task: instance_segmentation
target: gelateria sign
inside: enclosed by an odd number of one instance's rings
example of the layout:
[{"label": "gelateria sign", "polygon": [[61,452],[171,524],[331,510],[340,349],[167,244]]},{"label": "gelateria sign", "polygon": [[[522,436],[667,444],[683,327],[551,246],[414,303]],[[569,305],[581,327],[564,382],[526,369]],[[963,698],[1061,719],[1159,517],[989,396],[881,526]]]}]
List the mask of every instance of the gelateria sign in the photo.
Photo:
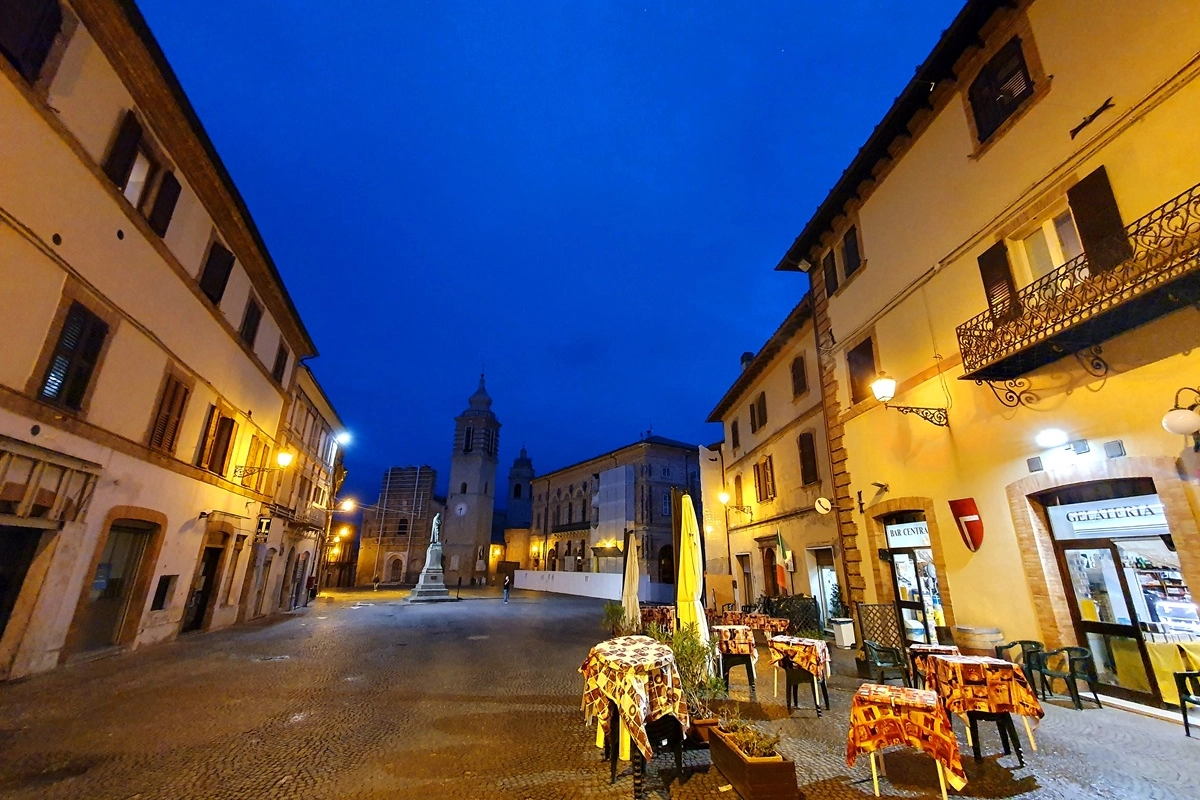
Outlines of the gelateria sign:
[{"label": "gelateria sign", "polygon": [[1048,507],[1052,531],[1056,539],[1066,539],[1157,536],[1170,534],[1165,515],[1163,504],[1155,494],[1101,501]]}]

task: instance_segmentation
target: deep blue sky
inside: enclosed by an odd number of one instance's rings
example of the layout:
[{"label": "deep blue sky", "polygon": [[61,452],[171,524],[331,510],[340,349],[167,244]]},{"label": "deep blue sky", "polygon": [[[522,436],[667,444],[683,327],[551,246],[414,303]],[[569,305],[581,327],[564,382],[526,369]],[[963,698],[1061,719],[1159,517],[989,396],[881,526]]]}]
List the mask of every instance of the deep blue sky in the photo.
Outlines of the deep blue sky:
[{"label": "deep blue sky", "polygon": [[758,349],[807,288],[805,277],[772,269],[960,7],[962,0],[656,3],[521,0],[505,3],[395,0],[267,3],[225,0],[139,0],[139,5],[244,196],[320,352],[314,370],[354,436],[346,494],[374,498],[387,465],[431,463],[445,489],[454,424],[486,363],[488,387],[501,420],[501,476],[524,442],[541,473],[634,441],[644,431],[703,444],[722,437],[705,419],[739,372],[739,353]]}]

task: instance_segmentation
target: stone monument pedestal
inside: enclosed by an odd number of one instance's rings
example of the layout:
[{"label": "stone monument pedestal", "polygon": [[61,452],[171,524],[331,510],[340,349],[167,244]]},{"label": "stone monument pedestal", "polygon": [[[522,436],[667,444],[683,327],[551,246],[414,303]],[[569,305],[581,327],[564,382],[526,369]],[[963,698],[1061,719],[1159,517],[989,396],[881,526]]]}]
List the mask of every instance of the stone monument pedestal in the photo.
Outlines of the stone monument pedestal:
[{"label": "stone monument pedestal", "polygon": [[421,572],[416,586],[409,595],[408,602],[413,603],[456,601],[456,598],[451,596],[444,584],[444,579],[442,567],[442,555],[440,542],[435,541],[430,544],[427,552],[425,565]]}]

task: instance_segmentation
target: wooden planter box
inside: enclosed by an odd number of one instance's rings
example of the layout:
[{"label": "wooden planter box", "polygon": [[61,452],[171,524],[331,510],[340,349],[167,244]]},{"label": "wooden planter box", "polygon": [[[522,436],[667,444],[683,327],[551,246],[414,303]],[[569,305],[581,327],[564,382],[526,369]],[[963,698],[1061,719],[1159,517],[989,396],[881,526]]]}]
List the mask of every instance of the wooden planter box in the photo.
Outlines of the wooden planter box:
[{"label": "wooden planter box", "polygon": [[693,718],[688,733],[688,740],[693,746],[701,744],[708,744],[710,737],[710,731],[718,725],[719,721],[716,717],[700,719]]},{"label": "wooden planter box", "polygon": [[771,758],[749,758],[743,755],[718,728],[712,728],[709,736],[710,756],[713,764],[745,800],[799,800],[800,796],[794,762],[785,757]]}]

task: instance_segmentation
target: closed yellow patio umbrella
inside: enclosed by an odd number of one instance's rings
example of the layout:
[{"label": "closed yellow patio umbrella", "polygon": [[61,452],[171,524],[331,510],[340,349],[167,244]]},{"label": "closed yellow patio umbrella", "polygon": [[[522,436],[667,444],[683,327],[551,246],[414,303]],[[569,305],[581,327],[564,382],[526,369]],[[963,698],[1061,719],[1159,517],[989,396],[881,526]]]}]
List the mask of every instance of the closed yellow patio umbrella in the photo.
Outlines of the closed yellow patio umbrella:
[{"label": "closed yellow patio umbrella", "polygon": [[641,620],[639,599],[638,597],[640,576],[636,535],[630,532],[627,539],[626,554],[623,587],[621,600],[626,620],[635,629],[639,629]]},{"label": "closed yellow patio umbrella", "polygon": [[701,641],[708,643],[709,632],[703,604],[703,561],[698,522],[691,497],[685,494],[682,498],[682,508],[679,565],[677,580],[677,619],[680,629],[689,624],[696,624]]}]

